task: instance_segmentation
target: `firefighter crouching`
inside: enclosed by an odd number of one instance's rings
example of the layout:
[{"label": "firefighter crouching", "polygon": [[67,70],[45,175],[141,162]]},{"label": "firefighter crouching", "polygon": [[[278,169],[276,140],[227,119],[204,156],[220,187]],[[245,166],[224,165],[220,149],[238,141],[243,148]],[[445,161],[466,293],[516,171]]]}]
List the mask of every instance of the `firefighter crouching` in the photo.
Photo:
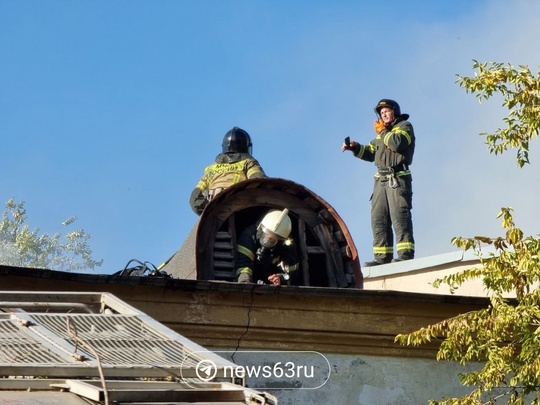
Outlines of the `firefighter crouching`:
[{"label": "firefighter crouching", "polygon": [[296,251],[293,240],[289,238],[292,228],[291,220],[288,214],[288,209],[281,210],[272,210],[267,213],[259,224],[248,226],[240,235],[237,242],[237,255],[236,278],[239,283],[254,283],[263,284],[268,283],[276,285],[286,285],[297,284],[299,268]]},{"label": "firefighter crouching", "polygon": [[[376,137],[369,144],[365,145],[346,139],[340,151],[351,150],[356,157],[369,162],[374,162],[378,170],[375,176],[373,193],[371,199],[371,219],[373,238],[373,246],[374,260],[363,264],[366,266],[373,266],[391,262],[413,259],[415,251],[411,210],[412,206],[412,179],[409,167],[412,163],[415,146],[415,137],[412,125],[408,120],[410,115],[401,113],[400,107],[396,101],[388,99],[383,99],[374,107],[378,118],[374,123]],[[393,236],[392,227],[395,234],[397,258],[393,258]]]}]

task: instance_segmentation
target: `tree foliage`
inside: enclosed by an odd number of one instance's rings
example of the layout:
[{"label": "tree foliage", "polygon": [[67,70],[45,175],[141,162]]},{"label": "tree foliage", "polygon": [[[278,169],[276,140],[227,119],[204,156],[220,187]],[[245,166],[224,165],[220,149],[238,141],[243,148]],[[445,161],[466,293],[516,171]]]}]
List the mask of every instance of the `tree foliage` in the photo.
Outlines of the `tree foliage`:
[{"label": "tree foliage", "polygon": [[509,110],[508,116],[504,118],[506,128],[499,128],[493,133],[483,132],[490,153],[500,154],[509,149],[517,149],[517,162],[520,167],[529,162],[529,144],[531,139],[538,136],[540,125],[540,72],[535,77],[527,66],[521,64],[517,70],[512,65],[494,62],[479,63],[478,61],[473,61],[473,68],[477,70],[473,77],[458,76],[457,83],[469,93],[475,93],[480,102],[488,99],[497,94],[502,95],[504,99],[503,106]]},{"label": "tree foliage", "polygon": [[[513,405],[528,403],[540,405],[540,277],[540,264],[538,254],[540,247],[540,239],[532,236],[524,236],[523,231],[514,224],[511,208],[503,208],[499,214],[505,231],[503,236],[493,237],[478,236],[471,238],[456,237],[451,241],[454,245],[465,250],[473,250],[479,258],[480,265],[435,281],[434,286],[447,284],[452,292],[467,281],[481,279],[489,301],[487,308],[458,315],[410,333],[397,335],[395,341],[405,345],[420,345],[435,340],[440,341],[437,359],[475,366],[477,370],[460,374],[461,384],[472,387],[470,393],[462,397],[446,398],[439,401],[430,401],[431,404],[449,405],[494,404],[503,401]],[[486,142],[491,153],[499,154],[511,148],[517,148],[517,162],[520,167],[529,162],[529,141],[538,135],[540,124],[540,75],[536,79],[525,65],[515,69],[510,65],[488,62],[481,64],[474,60],[474,68],[479,70],[474,77],[460,77],[458,84],[481,99],[487,99],[499,93],[504,97],[504,105],[509,111],[508,117],[504,118],[507,128],[498,130],[493,134],[486,134]],[[481,249],[487,245],[493,250],[487,254]]]},{"label": "tree foliage", "polygon": [[[397,342],[408,345],[420,345],[436,339],[442,341],[437,356],[438,360],[454,361],[463,364],[481,361],[482,369],[460,375],[462,384],[475,387],[468,396],[429,402],[433,404],[484,404],[495,403],[496,399],[506,398],[509,404],[523,404],[524,398],[531,395],[535,398],[533,404],[540,404],[540,355],[540,290],[536,288],[540,281],[540,264],[538,256],[540,240],[530,236],[524,237],[523,232],[514,225],[511,208],[505,208],[499,213],[506,236],[493,238],[478,236],[471,238],[454,238],[452,243],[465,250],[473,249],[480,258],[480,266],[447,276],[436,281],[434,285],[447,284],[453,292],[466,281],[481,278],[490,303],[487,308],[458,315],[408,334],[401,334],[396,337]],[[482,245],[490,245],[495,250],[482,257]],[[516,298],[506,298],[514,293]]]},{"label": "tree foliage", "polygon": [[[53,234],[44,233],[40,234],[40,228],[31,229],[26,223],[27,216],[24,201],[16,202],[13,198],[6,202],[0,225],[0,264],[22,267],[41,268],[66,271],[91,270],[102,265],[103,260],[97,261],[92,258],[92,252],[88,244],[90,237],[84,230],[73,230],[62,236],[60,232]],[[76,217],[72,217],[62,222],[63,226],[68,227],[76,221]]]}]

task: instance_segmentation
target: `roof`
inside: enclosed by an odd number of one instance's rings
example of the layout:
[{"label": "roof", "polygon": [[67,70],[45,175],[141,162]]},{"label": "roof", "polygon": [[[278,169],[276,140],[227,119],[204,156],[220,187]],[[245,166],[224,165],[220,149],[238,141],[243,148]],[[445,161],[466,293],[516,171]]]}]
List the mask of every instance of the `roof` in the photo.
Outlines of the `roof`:
[{"label": "roof", "polygon": [[448,253],[410,260],[385,264],[371,267],[363,267],[363,273],[365,279],[392,275],[396,275],[421,270],[431,269],[439,266],[443,266],[459,262],[478,260],[469,253],[465,254],[462,250]]},{"label": "roof", "polygon": [[[487,297],[490,293],[484,284],[481,277],[468,279],[457,287],[451,287],[445,283],[439,283],[439,281],[450,275],[460,273],[466,270],[482,266],[482,259],[490,258],[497,254],[495,250],[485,249],[478,253],[473,251],[459,251],[411,260],[370,267],[363,267],[364,279],[364,288],[371,290],[387,290],[433,294],[453,294],[467,296]],[[509,298],[515,297],[515,293],[509,292],[503,295]]]}]

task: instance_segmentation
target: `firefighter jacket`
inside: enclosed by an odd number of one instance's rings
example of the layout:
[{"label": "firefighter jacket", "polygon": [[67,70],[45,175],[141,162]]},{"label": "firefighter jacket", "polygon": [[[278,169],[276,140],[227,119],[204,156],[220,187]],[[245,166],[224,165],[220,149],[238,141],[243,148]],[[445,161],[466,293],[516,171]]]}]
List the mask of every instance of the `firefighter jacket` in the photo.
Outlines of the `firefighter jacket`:
[{"label": "firefighter jacket", "polygon": [[298,270],[299,266],[297,258],[296,248],[293,240],[281,241],[273,248],[263,248],[259,242],[257,235],[257,225],[251,225],[244,230],[239,236],[237,246],[236,277],[239,282],[257,283],[261,281],[268,284],[268,277],[274,274],[279,274],[282,280],[282,284],[297,284],[299,277]]},{"label": "firefighter jacket", "polygon": [[408,120],[409,114],[403,114],[395,119],[393,123],[383,130],[367,145],[357,144],[353,150],[354,156],[366,161],[374,162],[378,170],[376,178],[382,175],[394,174],[398,176],[410,175],[409,167],[412,163],[413,159],[415,144],[415,137],[412,125]]},{"label": "firefighter jacket", "polygon": [[222,153],[217,156],[214,163],[206,167],[203,175],[193,191],[190,198],[190,205],[195,213],[200,215],[209,201],[222,190],[243,180],[254,178],[266,177],[264,172],[258,161],[248,154],[244,153]]}]

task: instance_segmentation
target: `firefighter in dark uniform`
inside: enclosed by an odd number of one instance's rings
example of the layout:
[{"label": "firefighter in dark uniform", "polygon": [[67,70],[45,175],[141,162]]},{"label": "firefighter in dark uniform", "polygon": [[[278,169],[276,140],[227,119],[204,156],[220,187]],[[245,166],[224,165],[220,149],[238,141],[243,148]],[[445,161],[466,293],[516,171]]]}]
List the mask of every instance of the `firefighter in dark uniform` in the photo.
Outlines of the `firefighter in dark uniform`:
[{"label": "firefighter in dark uniform", "polygon": [[[401,113],[400,107],[396,101],[388,99],[382,99],[374,108],[378,118],[374,123],[376,138],[365,146],[354,141],[344,142],[341,151],[351,150],[356,157],[366,161],[374,162],[378,170],[375,176],[373,194],[371,200],[371,220],[373,236],[373,246],[374,260],[363,264],[366,266],[373,266],[391,262],[414,259],[415,249],[411,211],[412,207],[412,179],[409,167],[412,163],[415,146],[415,137],[413,128],[409,120],[409,115]],[[397,258],[393,258],[393,232],[395,233]]]},{"label": "firefighter in dark uniform", "polygon": [[289,238],[292,228],[291,220],[288,214],[288,209],[281,210],[272,210],[266,214],[260,223],[249,226],[240,234],[237,244],[236,280],[240,283],[254,283],[263,284],[268,283],[276,285],[286,285],[297,284],[299,268],[296,251],[293,240]]},{"label": "firefighter in dark uniform", "polygon": [[190,196],[190,205],[195,213],[200,215],[209,201],[224,189],[234,184],[246,179],[266,177],[265,173],[257,160],[252,157],[252,143],[250,135],[244,130],[235,126],[224,135],[222,146],[222,153],[217,156],[214,163],[206,167],[203,175]]}]

